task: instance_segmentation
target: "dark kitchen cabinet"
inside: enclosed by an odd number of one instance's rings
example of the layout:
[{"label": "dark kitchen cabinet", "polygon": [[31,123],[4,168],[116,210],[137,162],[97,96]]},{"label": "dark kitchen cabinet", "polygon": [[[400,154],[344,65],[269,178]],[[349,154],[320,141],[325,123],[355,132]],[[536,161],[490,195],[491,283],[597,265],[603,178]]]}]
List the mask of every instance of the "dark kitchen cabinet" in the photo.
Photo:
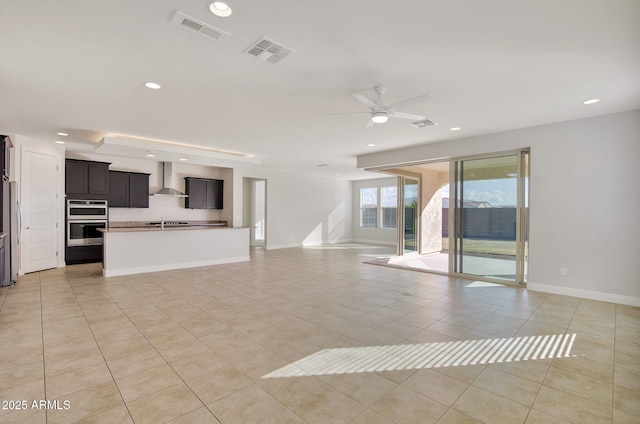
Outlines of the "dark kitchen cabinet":
[{"label": "dark kitchen cabinet", "polygon": [[189,177],[185,177],[186,194],[189,196],[185,199],[185,208],[198,209],[223,209],[223,192],[224,180],[208,179]]},{"label": "dark kitchen cabinet", "polygon": [[109,183],[110,189],[108,199],[108,207],[129,207],[129,181],[128,172],[109,171]]},{"label": "dark kitchen cabinet", "polygon": [[149,175],[151,174],[117,171],[109,171],[109,184],[110,188],[108,202],[109,207],[138,208],[149,208]]},{"label": "dark kitchen cabinet", "polygon": [[85,163],[74,161],[66,160],[65,183],[66,187],[64,191],[68,194],[84,194],[88,193],[88,165]]},{"label": "dark kitchen cabinet", "polygon": [[8,181],[10,180],[10,150],[13,146],[11,139],[7,136],[3,135],[0,135],[0,165],[2,168],[2,172],[1,176],[3,180]]},{"label": "dark kitchen cabinet", "polygon": [[68,199],[106,199],[109,193],[109,185],[108,168],[111,163],[89,161],[72,159],[66,159],[65,180],[65,191]]},{"label": "dark kitchen cabinet", "polygon": [[198,209],[206,209],[206,180],[202,179],[191,178],[187,177],[185,180],[185,190],[188,197],[185,200],[185,208]]},{"label": "dark kitchen cabinet", "polygon": [[82,246],[66,247],[65,258],[66,265],[102,262],[103,258],[103,245],[90,245],[88,246]]},{"label": "dark kitchen cabinet", "polygon": [[149,174],[139,173],[130,173],[129,177],[130,179],[129,187],[130,189],[129,193],[130,207],[135,208],[149,208]]}]

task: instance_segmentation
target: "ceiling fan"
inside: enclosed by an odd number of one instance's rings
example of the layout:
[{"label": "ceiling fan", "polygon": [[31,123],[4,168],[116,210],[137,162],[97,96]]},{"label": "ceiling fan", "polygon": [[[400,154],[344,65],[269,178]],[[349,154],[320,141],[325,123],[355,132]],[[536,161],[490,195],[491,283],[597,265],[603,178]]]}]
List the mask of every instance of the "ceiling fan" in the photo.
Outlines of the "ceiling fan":
[{"label": "ceiling fan", "polygon": [[430,99],[432,97],[428,94],[425,94],[387,105],[384,99],[386,88],[378,85],[374,90],[378,97],[374,102],[360,93],[353,93],[353,96],[360,102],[369,107],[370,111],[366,112],[336,113],[331,115],[362,113],[369,113],[371,117],[366,126],[370,127],[376,124],[387,122],[389,118],[397,118],[418,121],[425,120],[424,116],[397,111],[397,109],[420,103]]}]

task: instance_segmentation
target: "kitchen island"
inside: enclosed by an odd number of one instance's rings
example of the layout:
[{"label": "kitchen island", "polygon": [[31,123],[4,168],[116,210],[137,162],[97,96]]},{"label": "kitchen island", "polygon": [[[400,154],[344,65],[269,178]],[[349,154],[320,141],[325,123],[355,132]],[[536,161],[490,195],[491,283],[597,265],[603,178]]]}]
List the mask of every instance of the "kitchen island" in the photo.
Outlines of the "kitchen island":
[{"label": "kitchen island", "polygon": [[129,223],[113,223],[103,231],[103,275],[107,277],[205,266],[246,261],[250,260],[249,249],[249,227],[229,227],[217,222],[187,222],[161,224],[149,223]]}]

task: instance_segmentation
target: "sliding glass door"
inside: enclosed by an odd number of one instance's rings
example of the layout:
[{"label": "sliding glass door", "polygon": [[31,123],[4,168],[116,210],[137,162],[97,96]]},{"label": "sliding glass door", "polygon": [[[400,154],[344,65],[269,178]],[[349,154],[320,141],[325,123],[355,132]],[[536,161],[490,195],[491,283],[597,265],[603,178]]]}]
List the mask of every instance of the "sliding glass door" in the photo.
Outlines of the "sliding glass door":
[{"label": "sliding glass door", "polygon": [[407,177],[399,177],[399,189],[398,203],[400,213],[398,213],[398,238],[400,241],[398,251],[399,256],[418,252],[419,234],[419,217],[420,213],[419,204],[419,180]]},{"label": "sliding glass door", "polygon": [[525,248],[526,236],[525,232],[528,152],[520,152],[499,156],[454,161],[453,210],[454,231],[451,236],[453,244],[451,259],[453,273],[477,276],[483,279],[521,283],[525,282]]}]

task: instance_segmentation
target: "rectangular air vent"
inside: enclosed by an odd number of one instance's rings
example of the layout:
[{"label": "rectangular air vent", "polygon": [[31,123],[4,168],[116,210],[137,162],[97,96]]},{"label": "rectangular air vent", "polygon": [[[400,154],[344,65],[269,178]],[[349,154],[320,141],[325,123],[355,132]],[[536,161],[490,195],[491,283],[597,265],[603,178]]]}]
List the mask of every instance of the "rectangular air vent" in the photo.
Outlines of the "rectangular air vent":
[{"label": "rectangular air vent", "polygon": [[425,119],[425,120],[414,122],[413,122],[409,124],[417,128],[424,128],[424,127],[437,125],[436,123],[428,119]]},{"label": "rectangular air vent", "polygon": [[176,10],[171,20],[171,23],[177,26],[199,34],[203,36],[218,42],[225,43],[231,36],[231,34],[225,31],[204,23],[186,15]]},{"label": "rectangular air vent", "polygon": [[246,49],[245,52],[264,61],[274,64],[277,63],[295,51],[276,42],[265,37],[262,37],[257,41]]}]

